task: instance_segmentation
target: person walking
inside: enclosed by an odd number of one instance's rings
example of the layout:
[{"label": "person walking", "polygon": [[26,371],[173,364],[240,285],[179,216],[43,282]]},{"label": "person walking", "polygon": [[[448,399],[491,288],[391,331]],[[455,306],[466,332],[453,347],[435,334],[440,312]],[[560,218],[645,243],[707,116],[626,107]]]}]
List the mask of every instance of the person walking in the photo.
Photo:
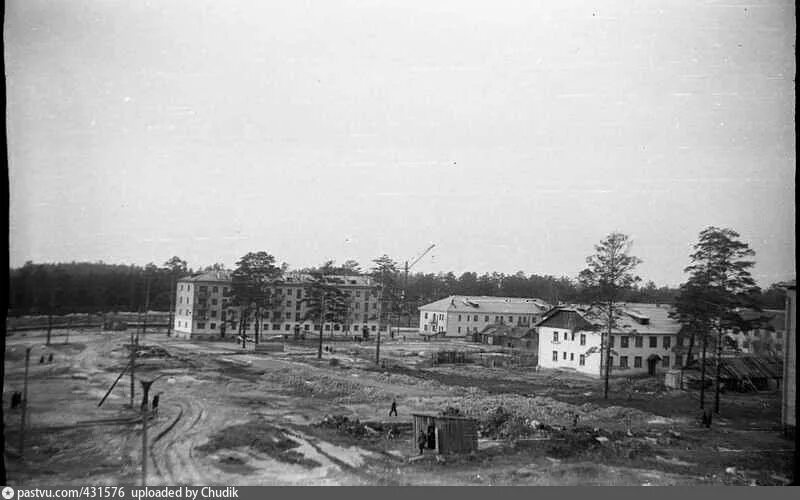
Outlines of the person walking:
[{"label": "person walking", "polygon": [[153,415],[157,415],[160,397],[160,392],[153,397],[152,406],[152,411]]},{"label": "person walking", "polygon": [[397,406],[396,401],[394,398],[391,405],[390,413],[389,411],[389,416],[393,416],[391,415],[397,416]]}]

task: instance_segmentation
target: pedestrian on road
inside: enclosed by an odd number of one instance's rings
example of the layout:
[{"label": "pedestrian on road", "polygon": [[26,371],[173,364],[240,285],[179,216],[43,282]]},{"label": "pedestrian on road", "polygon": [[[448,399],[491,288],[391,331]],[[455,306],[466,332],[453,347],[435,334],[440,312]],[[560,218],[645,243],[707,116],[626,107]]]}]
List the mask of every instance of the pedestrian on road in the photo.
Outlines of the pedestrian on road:
[{"label": "pedestrian on road", "polygon": [[152,406],[152,410],[154,415],[157,415],[160,397],[160,392],[153,397]]},{"label": "pedestrian on road", "polygon": [[390,413],[389,411],[389,416],[393,416],[391,415],[397,416],[397,406],[396,401],[394,398],[391,405]]},{"label": "pedestrian on road", "polygon": [[53,361],[53,355],[54,354],[50,353],[48,359],[48,363],[52,363]]}]

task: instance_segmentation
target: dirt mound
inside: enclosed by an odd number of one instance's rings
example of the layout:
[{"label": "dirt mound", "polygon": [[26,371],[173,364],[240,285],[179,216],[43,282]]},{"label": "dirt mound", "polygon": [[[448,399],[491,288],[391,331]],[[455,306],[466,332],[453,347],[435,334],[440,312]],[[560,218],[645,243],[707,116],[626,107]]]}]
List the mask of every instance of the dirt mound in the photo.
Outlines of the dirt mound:
[{"label": "dirt mound", "polygon": [[211,436],[208,442],[195,448],[198,451],[208,454],[223,450],[234,450],[240,448],[247,448],[255,452],[264,454],[279,461],[292,464],[297,464],[312,468],[321,465],[315,461],[309,459],[294,449],[300,446],[298,442],[289,438],[285,431],[271,425],[265,419],[258,419],[247,423],[230,426],[223,429]]}]

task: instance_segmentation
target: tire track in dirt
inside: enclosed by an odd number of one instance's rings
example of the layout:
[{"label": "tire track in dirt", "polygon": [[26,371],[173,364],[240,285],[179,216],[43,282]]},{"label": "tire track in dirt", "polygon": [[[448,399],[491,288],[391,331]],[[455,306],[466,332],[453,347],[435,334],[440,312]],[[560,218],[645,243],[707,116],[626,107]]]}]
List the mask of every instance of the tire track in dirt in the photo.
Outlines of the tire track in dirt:
[{"label": "tire track in dirt", "polygon": [[205,418],[207,413],[203,407],[195,402],[182,399],[175,399],[175,403],[179,408],[178,416],[167,428],[163,429],[151,444],[151,457],[158,475],[164,484],[198,485],[204,483],[204,475],[200,469],[200,464],[193,458],[192,451],[196,443],[195,436],[203,430],[199,425]]}]

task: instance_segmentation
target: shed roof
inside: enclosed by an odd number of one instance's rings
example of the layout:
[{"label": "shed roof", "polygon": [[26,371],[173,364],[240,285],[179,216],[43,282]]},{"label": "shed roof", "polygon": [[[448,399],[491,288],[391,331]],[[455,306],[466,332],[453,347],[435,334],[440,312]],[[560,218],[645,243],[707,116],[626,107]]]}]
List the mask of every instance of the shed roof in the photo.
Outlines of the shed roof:
[{"label": "shed roof", "polygon": [[[721,378],[745,379],[748,378],[781,378],[783,373],[782,362],[779,358],[775,358],[753,355],[743,355],[745,356],[727,357],[720,358],[720,368]],[[713,357],[706,359],[706,370],[713,370],[716,366]],[[700,370],[701,360],[697,359],[686,367],[693,370]]]},{"label": "shed roof", "polygon": [[[632,333],[656,335],[661,334],[677,334],[681,328],[681,324],[668,316],[672,306],[663,304],[628,303],[619,305],[624,313],[623,317],[619,320],[620,328],[616,329],[613,333]],[[574,331],[591,330],[590,325],[596,328],[602,326],[602,322],[597,316],[597,310],[589,306],[571,306],[569,307],[557,307],[550,310],[536,326],[547,326],[555,320],[559,315],[573,315],[577,317],[577,321],[572,321]],[[558,326],[563,328],[567,326]]]},{"label": "shed roof", "polygon": [[540,299],[534,298],[502,297],[486,296],[450,296],[419,307],[420,310],[426,311],[459,312],[483,314],[542,314],[550,308],[549,304]]}]

